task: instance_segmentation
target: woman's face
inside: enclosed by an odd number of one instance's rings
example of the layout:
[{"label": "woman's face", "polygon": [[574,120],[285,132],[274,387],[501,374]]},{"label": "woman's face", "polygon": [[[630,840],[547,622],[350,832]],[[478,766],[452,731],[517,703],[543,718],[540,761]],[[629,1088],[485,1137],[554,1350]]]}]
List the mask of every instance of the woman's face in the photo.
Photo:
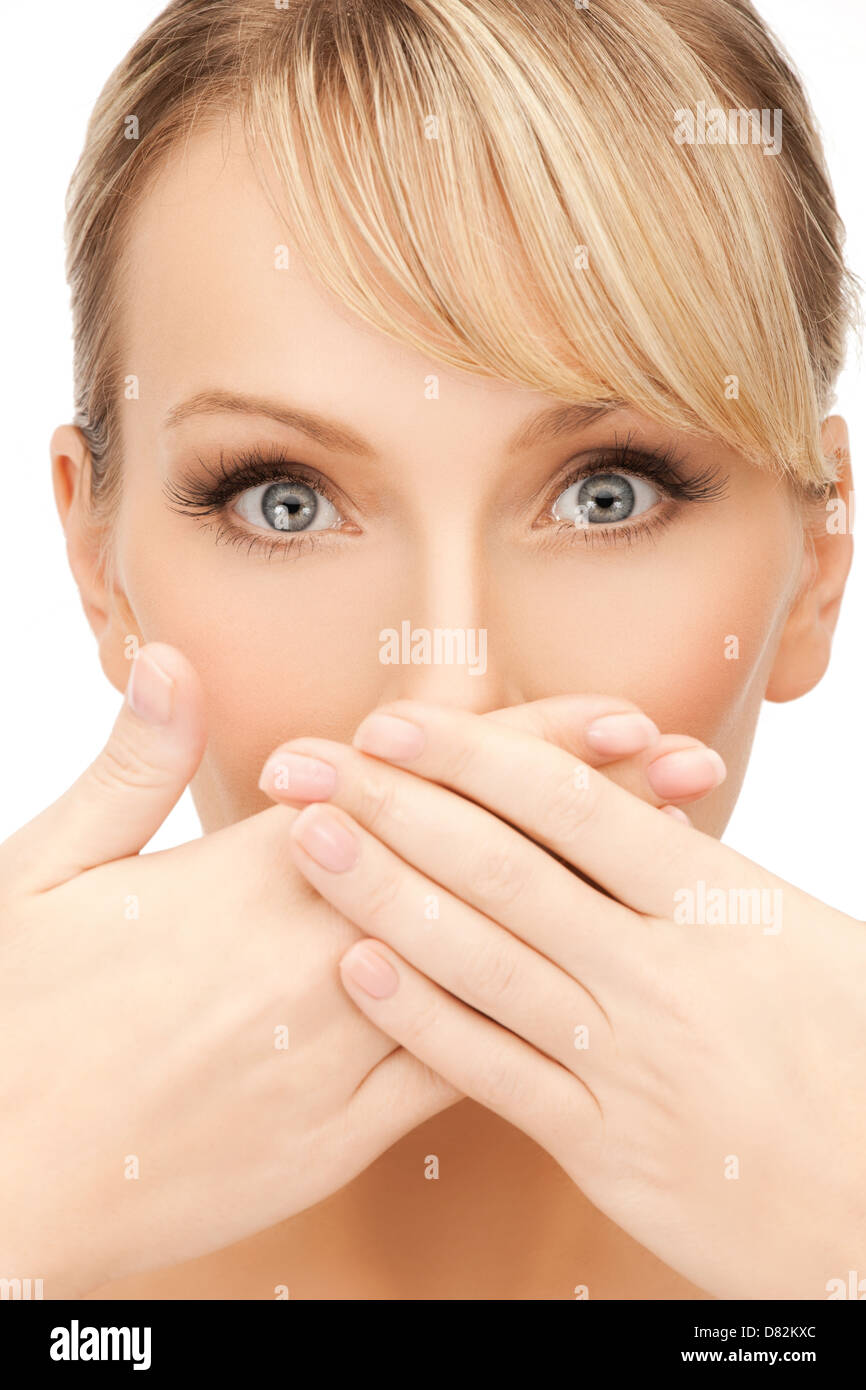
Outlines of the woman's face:
[{"label": "woman's face", "polygon": [[[608,693],[632,699],[666,731],[687,732],[718,748],[729,767],[728,781],[691,812],[700,829],[720,834],[736,798],[785,619],[801,579],[804,551],[801,519],[788,491],[729,451],[678,435],[628,410],[546,431],[529,427],[562,403],[539,393],[449,369],[370,330],[315,284],[294,253],[288,269],[276,269],[276,249],[287,240],[239,140],[227,156],[218,134],[200,134],[170,160],[137,213],[130,245],[130,290],[124,313],[125,371],[138,379],[138,397],[123,404],[123,493],[116,531],[118,607],[102,660],[120,690],[129,672],[122,653],[125,634],[177,644],[197,668],[208,692],[209,745],[192,790],[206,832],[270,805],[256,785],[262,762],[278,743],[304,733],[346,740],[374,705],[404,696],[458,705],[479,712],[568,692]],[[211,516],[178,509],[178,488],[193,506],[196,494],[252,450],[286,460]],[[400,662],[381,635],[411,631],[463,630],[467,664]],[[613,453],[628,438],[632,450],[674,454],[687,491],[706,491],[702,500],[674,496]],[[234,408],[204,408],[211,393],[233,398]]]}]

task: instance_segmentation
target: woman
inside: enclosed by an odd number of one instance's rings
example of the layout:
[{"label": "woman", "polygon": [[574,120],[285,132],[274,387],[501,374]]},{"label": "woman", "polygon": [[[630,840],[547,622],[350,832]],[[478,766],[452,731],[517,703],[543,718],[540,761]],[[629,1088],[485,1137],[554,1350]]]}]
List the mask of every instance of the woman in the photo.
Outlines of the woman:
[{"label": "woman", "polygon": [[[28,1045],[5,1059],[1,1095],[22,1121],[1,1143],[7,1266],[43,1270],[47,1297],[556,1298],[822,1297],[866,1255],[856,1212],[863,1127],[862,927],[718,844],[742,782],[761,702],[803,695],[824,673],[851,557],[851,536],[827,528],[828,505],[852,488],[845,425],[828,411],[854,306],[836,211],[808,105],[797,78],[746,0],[714,0],[695,15],[666,0],[537,1],[169,4],[112,76],[98,102],[68,200],[78,413],[52,437],[54,484],[72,567],[108,679],[128,696],[106,749],[68,793],[4,845],[5,1015]],[[205,838],[153,856],[137,856],[190,779]],[[707,138],[706,109],[735,116]]]}]

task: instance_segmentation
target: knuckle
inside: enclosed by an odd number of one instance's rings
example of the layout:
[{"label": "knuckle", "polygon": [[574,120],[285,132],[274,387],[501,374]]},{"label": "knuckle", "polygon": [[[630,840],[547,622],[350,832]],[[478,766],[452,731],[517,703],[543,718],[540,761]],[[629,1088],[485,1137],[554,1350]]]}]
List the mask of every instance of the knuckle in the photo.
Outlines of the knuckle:
[{"label": "knuckle", "polygon": [[414,1007],[407,1015],[402,1031],[405,1047],[423,1060],[423,1055],[425,1040],[433,1034],[441,1016],[436,996],[426,999]]},{"label": "knuckle", "polygon": [[150,787],[159,781],[159,772],[141,753],[134,744],[121,735],[114,735],[91,766],[91,776],[96,784],[108,790],[114,790],[117,786]]},{"label": "knuckle", "polygon": [[397,871],[388,869],[377,873],[375,878],[368,884],[363,899],[363,911],[365,923],[372,924],[387,922],[399,896],[401,887],[401,877]]},{"label": "knuckle", "polygon": [[562,779],[553,786],[542,802],[539,814],[540,828],[545,839],[552,843],[566,843],[572,840],[577,833],[591,821],[597,810],[599,799],[599,785],[598,774],[587,774],[586,778],[579,781],[574,775]]},{"label": "knuckle", "polygon": [[464,737],[462,733],[448,742],[444,771],[446,782],[461,783],[471,774],[479,756],[479,746],[475,739]]},{"label": "knuckle", "polygon": [[510,904],[519,896],[524,887],[525,877],[512,853],[506,850],[492,849],[481,853],[470,869],[469,878],[473,891],[483,900],[500,907]]},{"label": "knuckle", "polygon": [[357,819],[374,833],[382,826],[401,818],[396,806],[396,792],[394,784],[390,778],[376,774],[364,774],[359,789],[359,802]]},{"label": "knuckle", "polygon": [[465,990],[481,1004],[503,1000],[511,989],[515,978],[516,964],[513,951],[495,941],[486,941],[470,954],[462,972]]},{"label": "knuckle", "polygon": [[494,1110],[512,1109],[519,1101],[521,1089],[519,1076],[513,1060],[498,1051],[490,1058],[485,1067],[482,1081],[483,1097],[484,1103]]}]

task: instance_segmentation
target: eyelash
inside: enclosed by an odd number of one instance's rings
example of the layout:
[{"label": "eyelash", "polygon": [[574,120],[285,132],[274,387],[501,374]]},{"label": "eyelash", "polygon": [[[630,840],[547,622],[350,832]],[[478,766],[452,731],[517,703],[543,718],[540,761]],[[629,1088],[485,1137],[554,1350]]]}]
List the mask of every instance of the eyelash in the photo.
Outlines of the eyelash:
[{"label": "eyelash", "polygon": [[[198,458],[203,474],[188,473],[166,485],[165,494],[171,510],[203,518],[218,516],[236,496],[253,487],[276,482],[300,483],[319,492],[339,511],[341,504],[327,479],[314,469],[291,464],[279,446],[246,450],[234,456],[228,466],[222,450],[216,468]],[[710,464],[695,476],[687,476],[685,461],[671,449],[656,451],[632,447],[630,435],[607,450],[602,450],[557,481],[549,502],[550,509],[558,496],[577,482],[603,472],[629,473],[659,485],[671,500],[683,502],[715,501],[726,495],[727,485],[719,470]],[[583,538],[585,545],[630,543],[667,525],[671,517],[652,517],[649,521],[623,522],[608,526],[576,527],[572,521],[555,519],[544,524],[554,540]],[[327,532],[298,533],[290,540],[253,535],[224,520],[219,524],[215,542],[247,547],[247,554],[264,551],[268,559],[276,552],[296,556],[319,544]],[[212,529],[214,522],[204,522],[204,529]]]},{"label": "eyelash", "polygon": [[[721,500],[727,493],[727,480],[717,466],[708,464],[696,474],[688,476],[686,460],[677,454],[673,447],[657,451],[632,446],[630,433],[623,441],[616,441],[613,447],[599,450],[578,467],[556,481],[549,503],[550,508],[558,496],[576,483],[604,472],[632,474],[659,485],[671,500],[680,502],[695,503]],[[576,527],[573,521],[557,519],[544,524],[555,543],[564,538],[574,543],[581,537],[586,545],[631,544],[666,527],[673,518],[669,514],[604,526]]]},{"label": "eyelash", "polygon": [[[250,488],[276,482],[302,484],[319,492],[339,511],[342,505],[327,479],[315,469],[290,463],[279,445],[266,448],[255,448],[236,454],[227,466],[222,449],[217,466],[213,467],[199,457],[202,474],[189,473],[166,485],[165,494],[172,511],[200,517],[218,516],[235,497]],[[216,542],[247,547],[247,554],[264,552],[268,559],[278,551],[286,558],[303,554],[329,532],[298,533],[290,540],[254,535],[223,519],[217,530]],[[211,529],[215,523],[206,521],[202,529]]]}]

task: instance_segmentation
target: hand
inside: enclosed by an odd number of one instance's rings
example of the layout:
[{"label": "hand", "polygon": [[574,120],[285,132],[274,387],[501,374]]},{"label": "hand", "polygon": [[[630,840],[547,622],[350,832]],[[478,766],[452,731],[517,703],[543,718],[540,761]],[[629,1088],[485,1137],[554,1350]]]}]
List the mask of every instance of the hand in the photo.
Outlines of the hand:
[{"label": "hand", "polygon": [[[723,781],[725,770],[719,755],[695,738],[680,734],[661,734],[655,724],[632,702],[606,695],[571,695],[552,697],[485,713],[484,719],[548,741],[596,768],[603,768],[607,776],[657,808],[688,824],[688,817],[681,807],[703,797]],[[269,758],[258,786],[282,805],[301,806],[329,796],[319,788],[328,768],[309,768],[309,759],[293,760],[291,753],[299,750],[301,740],[281,745]]]},{"label": "hand", "polygon": [[719,842],[665,816],[559,748],[465,712],[401,702],[389,708],[396,725],[374,713],[357,732],[356,747],[396,766],[318,739],[287,745],[335,765],[334,806],[309,806],[292,826],[295,861],[314,888],[375,940],[354,945],[341,962],[346,989],[373,1022],[463,1092],[521,1129],[547,1150],[602,1211],[681,1274],[717,1297],[824,1298],[828,1281],[866,1264],[866,1217],[862,1201],[866,1043],[862,998],[866,974],[865,926],[796,889]]},{"label": "hand", "polygon": [[0,846],[0,1269],[5,1278],[41,1277],[47,1298],[75,1297],[111,1279],[207,1254],[287,1218],[343,1186],[396,1140],[460,1096],[369,1022],[342,990],[336,963],[359,932],[308,888],[291,864],[286,842],[294,812],[277,806],[175,849],[138,856],[178,798],[200,760],[205,740],[201,684],[177,649],[151,642],[138,656],[133,680],[140,707],[157,715],[170,686],[149,664],[152,656],[174,681],[174,707],[165,723],[149,722],[125,703],[103,752],[64,795]]}]

